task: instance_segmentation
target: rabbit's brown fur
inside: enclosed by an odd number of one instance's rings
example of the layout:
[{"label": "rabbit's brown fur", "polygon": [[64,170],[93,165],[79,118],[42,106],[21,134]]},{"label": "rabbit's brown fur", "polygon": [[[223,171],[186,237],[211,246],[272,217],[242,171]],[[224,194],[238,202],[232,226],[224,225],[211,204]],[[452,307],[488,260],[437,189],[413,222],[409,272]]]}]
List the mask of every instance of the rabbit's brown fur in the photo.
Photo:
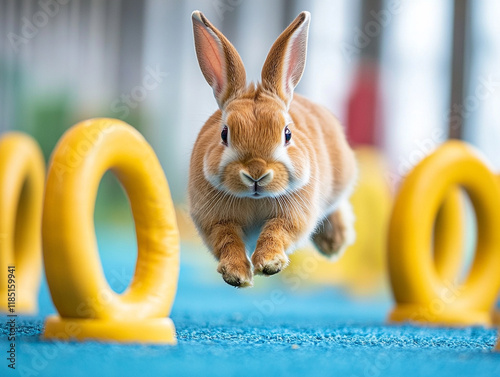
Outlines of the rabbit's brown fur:
[{"label": "rabbit's brown fur", "polygon": [[[305,43],[307,39],[308,13],[304,12],[285,30],[272,47],[262,71],[262,83],[247,86],[243,65],[235,49],[219,31],[199,12],[193,12],[196,49],[202,71],[212,88],[220,108],[210,117],[201,130],[194,147],[191,159],[189,182],[190,213],[205,243],[219,262],[218,270],[228,284],[240,287],[252,285],[253,273],[270,275],[278,272],[288,264],[287,254],[310,237],[322,253],[332,257],[353,241],[352,222],[348,200],[357,172],[354,155],[345,138],[343,130],[337,119],[326,109],[298,95],[293,95],[293,89],[300,79],[305,63]],[[228,143],[221,142],[221,131],[225,125],[229,131]],[[284,138],[285,125],[291,130],[292,138],[288,144]],[[253,252],[250,263],[246,251]]]}]

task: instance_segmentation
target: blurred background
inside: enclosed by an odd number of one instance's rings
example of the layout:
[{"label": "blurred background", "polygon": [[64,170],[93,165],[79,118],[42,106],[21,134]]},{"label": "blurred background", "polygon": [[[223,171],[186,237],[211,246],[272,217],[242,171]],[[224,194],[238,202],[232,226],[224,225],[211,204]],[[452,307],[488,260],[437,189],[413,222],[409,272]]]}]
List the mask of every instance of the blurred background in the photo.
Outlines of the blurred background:
[{"label": "blurred background", "polygon": [[[196,251],[183,253],[184,262],[208,263],[205,269],[208,278],[223,284],[215,270],[216,265],[200,245],[185,213],[189,158],[197,133],[216,107],[212,92],[199,70],[194,50],[190,14],[198,8],[226,35],[239,52],[246,67],[249,80],[257,80],[269,48],[280,33],[303,9],[312,13],[306,71],[296,91],[329,108],[345,125],[350,143],[357,148],[362,166],[361,187],[365,179],[376,189],[359,195],[354,204],[378,220],[371,227],[358,215],[366,236],[360,236],[356,252],[348,253],[339,266],[308,260],[314,269],[305,280],[338,285],[350,292],[362,293],[386,292],[385,258],[385,233],[392,195],[397,184],[414,165],[448,137],[461,138],[477,146],[496,167],[500,168],[500,3],[495,0],[385,0],[186,0],[0,0],[0,134],[9,130],[20,130],[32,135],[41,145],[47,160],[57,141],[70,126],[86,118],[109,117],[122,119],[138,129],[152,145],[164,168],[178,211],[180,225],[185,244],[192,242]],[[114,177],[108,173],[101,183],[95,213],[98,235],[118,234],[134,247],[133,223],[125,195]],[[380,202],[379,208],[371,208],[374,202]]]}]

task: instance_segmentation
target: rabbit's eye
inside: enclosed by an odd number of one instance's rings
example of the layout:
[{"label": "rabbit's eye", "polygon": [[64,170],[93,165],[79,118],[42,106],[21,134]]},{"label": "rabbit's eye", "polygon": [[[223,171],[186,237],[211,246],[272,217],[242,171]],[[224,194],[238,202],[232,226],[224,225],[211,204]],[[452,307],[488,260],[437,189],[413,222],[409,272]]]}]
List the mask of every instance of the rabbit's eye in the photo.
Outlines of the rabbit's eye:
[{"label": "rabbit's eye", "polygon": [[223,144],[227,145],[228,143],[228,127],[226,126],[224,126],[221,133],[221,137]]},{"label": "rabbit's eye", "polygon": [[284,131],[285,135],[285,145],[288,145],[291,139],[292,135],[291,131],[288,126],[286,126]]}]

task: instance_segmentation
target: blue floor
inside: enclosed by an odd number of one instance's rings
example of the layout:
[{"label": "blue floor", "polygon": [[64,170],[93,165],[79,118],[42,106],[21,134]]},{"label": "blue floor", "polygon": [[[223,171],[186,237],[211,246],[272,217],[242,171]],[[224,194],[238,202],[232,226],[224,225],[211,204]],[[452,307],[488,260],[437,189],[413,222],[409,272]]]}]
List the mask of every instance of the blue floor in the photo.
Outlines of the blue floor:
[{"label": "blue floor", "polygon": [[[18,317],[17,359],[15,371],[8,369],[6,357],[0,357],[0,376],[261,376],[361,376],[365,377],[388,376],[500,376],[500,353],[492,352],[497,335],[495,330],[480,328],[451,329],[445,328],[423,328],[406,325],[386,325],[385,318],[391,306],[390,300],[382,297],[356,302],[337,290],[324,287],[311,287],[305,282],[299,287],[286,285],[280,276],[257,279],[253,289],[238,290],[226,285],[215,272],[216,264],[201,250],[193,250],[193,246],[183,245],[181,274],[177,296],[171,317],[177,326],[178,346],[149,346],[84,343],[45,342],[40,340],[44,317],[55,312],[44,283],[40,296],[40,314],[36,317]],[[117,291],[123,290],[128,283],[134,267],[135,242],[126,238],[116,236],[100,236],[100,245],[104,268],[110,285]],[[6,320],[2,320],[1,355],[7,355]]]}]

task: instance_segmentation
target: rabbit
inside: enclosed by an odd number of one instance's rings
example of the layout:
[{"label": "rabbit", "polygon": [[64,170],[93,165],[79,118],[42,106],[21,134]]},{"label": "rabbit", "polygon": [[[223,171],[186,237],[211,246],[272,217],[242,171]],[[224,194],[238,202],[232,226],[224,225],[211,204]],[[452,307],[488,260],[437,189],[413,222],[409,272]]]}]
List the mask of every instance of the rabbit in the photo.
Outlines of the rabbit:
[{"label": "rabbit", "polygon": [[273,275],[285,268],[289,262],[288,255],[310,238],[320,253],[331,258],[338,257],[355,240],[354,219],[349,199],[357,178],[357,163],[339,121],[326,109],[293,92],[305,68],[310,13],[302,12],[275,41],[263,66],[260,83],[247,85],[245,69],[237,51],[221,32],[212,25],[200,11],[193,11],[192,18],[196,55],[203,75],[212,89],[219,108],[203,126],[194,145],[190,161],[188,191],[189,212],[203,241],[218,261],[218,271],[226,283],[236,287],[252,287],[254,274]]}]

